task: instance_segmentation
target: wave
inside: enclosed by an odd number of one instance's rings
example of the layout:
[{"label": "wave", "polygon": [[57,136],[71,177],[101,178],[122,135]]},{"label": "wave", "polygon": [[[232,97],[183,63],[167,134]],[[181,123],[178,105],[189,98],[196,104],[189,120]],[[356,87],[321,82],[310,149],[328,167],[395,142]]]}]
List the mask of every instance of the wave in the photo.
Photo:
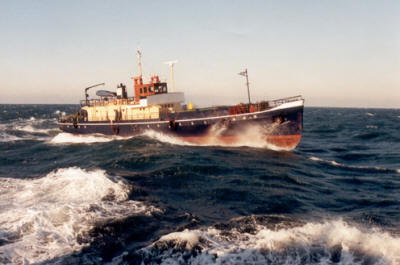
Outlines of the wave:
[{"label": "wave", "polygon": [[162,142],[171,144],[176,145],[196,146],[195,144],[184,141],[176,137],[151,130],[146,130],[142,135],[159,141]]},{"label": "wave", "polygon": [[[0,142],[11,142],[29,140],[35,140],[42,141],[46,140],[49,136],[44,137],[44,136],[31,135],[34,133],[48,134],[52,131],[54,131],[54,129],[38,129],[28,125],[24,126],[16,126],[11,129],[7,127],[0,128]],[[24,134],[22,135],[15,131],[21,131],[31,133],[29,134]],[[15,135],[12,133],[15,133],[19,135]]]},{"label": "wave", "polygon": [[[400,238],[374,228],[370,229],[364,229],[339,220],[300,223],[283,217],[275,216],[260,217],[248,216],[228,223],[202,229],[192,230],[186,230],[165,235],[149,246],[142,249],[136,253],[135,258],[139,258],[146,264],[293,264],[397,264],[400,260],[399,246]],[[125,260],[129,260],[129,255],[126,255]]]},{"label": "wave", "polygon": [[375,166],[377,167],[365,166],[356,166],[339,163],[333,160],[329,160],[323,159],[316,157],[313,156],[309,158],[312,160],[332,165],[333,166],[339,167],[352,169],[369,170],[379,171],[390,172],[400,173],[400,169],[392,169],[381,167]]},{"label": "wave", "polygon": [[107,175],[105,171],[97,169],[89,171],[75,167],[54,170],[42,178],[34,179],[24,179],[0,178],[0,264],[27,264],[40,262],[58,257],[79,250],[86,245],[89,240],[81,240],[96,223],[101,223],[135,214],[151,214],[156,208],[146,206],[140,202],[127,200],[131,187],[119,178]]},{"label": "wave", "polygon": [[23,138],[9,134],[4,132],[0,132],[0,142],[12,142],[21,140],[25,140]]},{"label": "wave", "polygon": [[55,128],[43,129],[33,127],[32,125],[26,125],[24,126],[16,126],[14,127],[16,131],[17,130],[32,133],[38,133],[47,134],[52,131],[56,131],[59,129]]},{"label": "wave", "polygon": [[84,135],[76,135],[68,133],[59,133],[50,140],[50,143],[55,144],[63,144],[80,143],[89,144],[94,143],[98,143],[109,142],[115,140],[121,140],[128,139],[128,138],[117,136],[108,136],[96,134]]},{"label": "wave", "polygon": [[[41,141],[45,140],[50,136],[55,134],[59,129],[55,127],[55,119],[37,119],[33,117],[27,119],[18,118],[18,119],[13,121],[6,124],[0,124],[0,142],[8,142],[28,140],[37,140]],[[40,136],[36,134],[43,134]],[[44,133],[47,136],[43,136]]]},{"label": "wave", "polygon": [[46,122],[50,120],[54,120],[54,117],[53,119],[39,118],[37,118],[32,116],[28,119],[19,118],[19,120],[30,123],[33,123],[38,124]]},{"label": "wave", "polygon": [[165,134],[151,130],[148,130],[141,135],[143,135],[159,141],[167,143],[176,145],[193,146],[211,146],[234,147],[241,147],[245,146],[248,147],[264,149],[268,149],[276,151],[289,151],[293,149],[289,148],[285,148],[279,147],[267,142],[264,135],[261,131],[262,129],[257,126],[247,128],[241,135],[240,138],[234,143],[227,143],[223,141],[219,140],[218,136],[222,133],[222,129],[220,128],[210,130],[210,135],[207,136],[207,142],[203,143],[194,143],[185,141],[173,136]]}]

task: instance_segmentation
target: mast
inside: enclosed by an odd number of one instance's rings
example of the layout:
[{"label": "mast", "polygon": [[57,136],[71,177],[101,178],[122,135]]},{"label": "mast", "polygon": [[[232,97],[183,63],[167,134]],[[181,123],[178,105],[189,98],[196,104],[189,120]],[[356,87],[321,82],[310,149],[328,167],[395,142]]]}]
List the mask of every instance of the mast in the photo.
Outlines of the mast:
[{"label": "mast", "polygon": [[175,60],[173,61],[163,62],[166,64],[170,66],[170,73],[171,85],[172,91],[170,92],[175,92],[175,88],[174,73],[174,66],[178,61],[179,60]]},{"label": "mast", "polygon": [[137,64],[138,64],[139,76],[142,77],[142,69],[141,56],[141,52],[139,48],[138,47],[137,52],[138,61]]},{"label": "mast", "polygon": [[245,76],[246,78],[246,82],[248,95],[249,109],[251,104],[250,96],[249,83],[248,76],[248,72],[246,67],[245,71],[239,73],[239,75]]}]

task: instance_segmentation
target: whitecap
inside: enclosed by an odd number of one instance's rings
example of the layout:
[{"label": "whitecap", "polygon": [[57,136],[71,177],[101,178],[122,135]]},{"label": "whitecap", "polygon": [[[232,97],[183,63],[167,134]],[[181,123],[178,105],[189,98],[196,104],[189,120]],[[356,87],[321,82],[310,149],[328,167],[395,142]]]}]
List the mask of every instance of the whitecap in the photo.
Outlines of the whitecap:
[{"label": "whitecap", "polygon": [[222,230],[212,227],[194,230],[186,230],[165,235],[149,246],[142,249],[138,252],[146,261],[154,260],[159,264],[180,264],[184,259],[186,264],[330,264],[334,263],[343,264],[370,264],[373,259],[375,264],[390,264],[397,265],[400,258],[399,248],[400,244],[400,238],[375,228],[367,229],[347,223],[342,220],[319,222],[310,222],[292,227],[278,227],[273,229],[261,224],[254,224],[253,232],[240,231],[236,228],[228,226],[227,230]]},{"label": "whitecap", "polygon": [[127,139],[127,138],[116,136],[108,136],[96,134],[82,135],[78,135],[67,133],[59,133],[50,140],[51,145],[52,144],[71,144],[84,143],[82,144],[100,143],[109,142],[115,140],[120,140]]},{"label": "whitecap", "polygon": [[51,131],[56,130],[58,130],[54,128],[52,129],[42,129],[36,128],[31,125],[27,125],[23,126],[16,126],[14,127],[16,130],[28,132],[33,133],[40,133],[47,134]]},{"label": "whitecap", "polygon": [[16,136],[8,134],[4,132],[0,132],[0,142],[11,142],[15,141],[24,140],[23,138]]},{"label": "whitecap", "polygon": [[0,259],[2,264],[27,264],[40,262],[78,251],[88,243],[78,242],[78,237],[85,237],[87,232],[98,222],[105,222],[126,217],[135,214],[150,214],[158,209],[146,206],[140,202],[127,200],[131,187],[120,178],[107,175],[105,171],[98,169],[89,171],[75,167],[70,167],[54,171],[41,178],[35,179],[22,179],[0,178],[0,239],[3,243],[0,247]]},{"label": "whitecap", "polygon": [[380,171],[384,171],[395,172],[400,173],[400,169],[393,169],[376,166],[364,166],[348,165],[341,163],[337,162],[333,160],[322,159],[317,157],[312,156],[312,157],[308,158],[311,160],[320,162],[333,165],[334,166],[346,168],[355,169],[373,170]]}]

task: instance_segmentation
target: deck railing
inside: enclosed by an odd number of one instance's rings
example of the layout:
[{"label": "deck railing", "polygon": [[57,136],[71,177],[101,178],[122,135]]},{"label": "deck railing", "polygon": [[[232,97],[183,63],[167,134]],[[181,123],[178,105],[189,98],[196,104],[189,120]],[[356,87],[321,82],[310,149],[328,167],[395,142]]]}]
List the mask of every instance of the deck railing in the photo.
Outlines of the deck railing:
[{"label": "deck railing", "polygon": [[303,99],[301,95],[297,96],[289,97],[286,98],[274,100],[268,101],[269,105],[269,107],[275,107],[285,103],[293,102],[298,101]]},{"label": "deck railing", "polygon": [[132,97],[128,97],[130,98],[122,99],[118,99],[114,98],[108,99],[92,99],[85,101],[87,100],[81,100],[80,103],[81,107],[86,106],[103,106],[113,103],[117,105],[122,105],[133,104],[134,102],[134,98]]}]

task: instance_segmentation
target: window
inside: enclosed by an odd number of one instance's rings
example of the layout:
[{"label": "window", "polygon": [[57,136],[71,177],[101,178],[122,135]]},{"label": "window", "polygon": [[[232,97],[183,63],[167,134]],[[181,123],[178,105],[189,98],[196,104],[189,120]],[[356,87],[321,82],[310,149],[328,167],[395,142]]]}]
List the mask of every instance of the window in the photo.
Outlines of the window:
[{"label": "window", "polygon": [[140,93],[143,93],[143,91],[141,87],[140,89]]},{"label": "window", "polygon": [[147,87],[144,87],[144,93],[147,93]]}]

